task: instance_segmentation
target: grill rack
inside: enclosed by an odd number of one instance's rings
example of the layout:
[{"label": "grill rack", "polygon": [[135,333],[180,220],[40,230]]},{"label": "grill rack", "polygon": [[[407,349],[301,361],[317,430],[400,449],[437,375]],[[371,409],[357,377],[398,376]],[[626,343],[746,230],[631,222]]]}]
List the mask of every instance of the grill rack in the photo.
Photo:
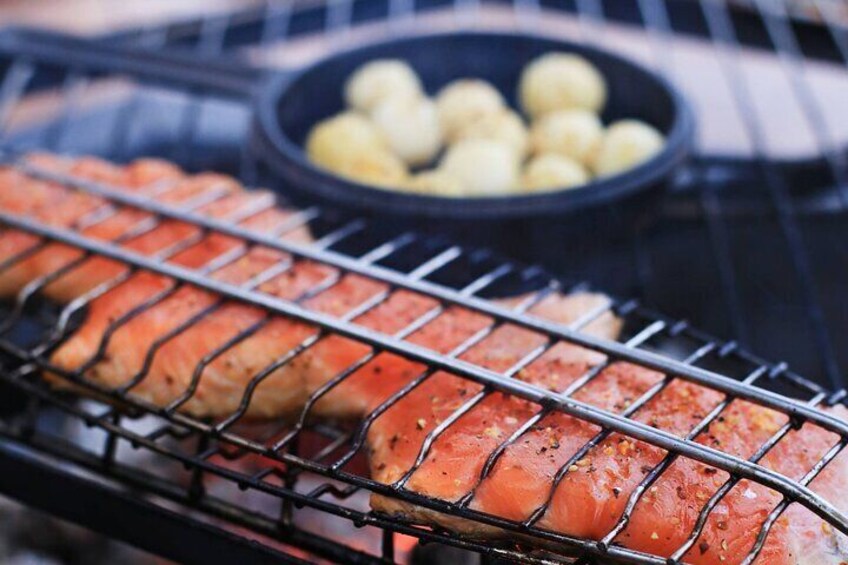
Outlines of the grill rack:
[{"label": "grill rack", "polygon": [[[782,194],[783,190],[790,187],[780,187],[782,183],[781,175],[777,175],[776,184],[782,191],[777,193],[779,198],[783,201],[782,213],[786,214],[786,218],[783,222],[784,228],[789,236],[789,240],[799,241],[798,234],[792,235],[793,231],[797,232],[797,220],[795,219],[796,209],[795,203],[789,200],[787,194]],[[208,50],[207,53],[213,54],[219,50],[216,47],[216,42],[209,39],[216,37],[221,38],[221,50],[224,46],[223,40],[225,36],[219,32],[227,29],[225,24],[218,22],[213,25],[209,24],[201,27],[204,32],[203,37],[207,38],[202,42]],[[17,80],[8,80],[9,76],[18,77],[22,77],[26,75],[24,66],[18,66],[16,71],[11,74],[7,73],[3,91],[7,96],[0,98],[6,101],[15,99],[13,95],[16,89],[14,87]],[[73,98],[72,93],[78,89],[81,83],[85,82],[85,78],[86,73],[83,71],[78,71],[70,78],[66,78],[63,83],[63,92],[69,94],[69,98]],[[577,9],[584,9],[584,13],[590,14],[589,18],[597,18],[599,14],[610,11],[607,7],[600,11],[591,7],[592,2],[578,2]],[[789,378],[786,373],[781,373],[781,367],[777,366],[770,369],[759,369],[765,373],[777,373],[772,382],[783,381],[787,379],[791,382],[795,383],[795,377]],[[801,266],[795,272],[803,273],[804,251],[794,253],[801,258]],[[722,6],[717,4],[715,9],[719,12],[719,21],[730,13],[723,14]],[[806,390],[812,395],[823,394],[821,389],[814,387],[815,388]],[[54,137],[57,139],[63,137],[58,133],[63,127],[59,124],[54,131]],[[712,217],[714,221],[720,224],[726,220],[719,214]],[[634,312],[641,309],[630,310],[630,306],[624,305],[623,312]],[[668,327],[673,327],[677,329],[682,328],[669,321],[665,321]],[[161,43],[165,43],[163,36],[154,30],[153,37],[157,36],[161,39]],[[185,127],[184,131],[190,132],[195,128],[196,124]],[[735,292],[735,285],[731,282],[728,286],[731,292]],[[476,548],[484,552],[488,546],[484,545]],[[660,7],[673,5],[673,3],[661,3]],[[522,554],[512,554],[516,558],[523,558]],[[684,327],[681,331],[688,334],[690,330]],[[810,295],[815,302],[815,293],[811,291]],[[738,355],[731,350],[728,354],[732,356]],[[653,32],[653,27],[646,27],[647,30]],[[189,116],[188,121],[192,122],[195,118]],[[217,35],[207,30],[217,30]],[[720,233],[722,228],[719,224],[717,233]],[[832,400],[839,400],[838,396],[830,398]],[[712,191],[706,190],[703,194],[708,194]],[[705,200],[712,196],[702,196]],[[713,346],[715,348],[721,348],[718,344]],[[7,104],[7,108],[13,106],[13,104]],[[709,211],[710,208],[705,205],[704,208]],[[648,6],[651,2],[641,4]],[[770,165],[764,165],[764,167],[770,168]],[[718,254],[719,259],[722,259],[721,254]],[[337,4],[344,5],[345,1]],[[733,349],[732,343],[728,348]],[[26,86],[26,81],[24,81],[24,89]],[[335,21],[341,21],[337,17]],[[156,41],[151,41],[151,43],[156,43]],[[1,108],[5,104],[0,104]],[[58,123],[62,123],[61,119]],[[802,388],[806,388],[802,384]],[[720,235],[715,236],[720,238]],[[813,396],[814,400],[817,397]]]},{"label": "grill rack", "polygon": [[[833,121],[810,93],[814,85],[805,79],[805,62],[810,59],[840,66],[848,62],[843,21],[825,18],[820,25],[789,19],[780,2],[749,2],[753,10],[743,10],[716,0],[698,3],[681,0],[587,0],[560,2],[536,1],[383,0],[279,1],[252,9],[170,25],[114,34],[108,39],[150,48],[177,47],[190,50],[192,57],[211,57],[210,65],[235,58],[238,68],[245,69],[244,54],[317,34],[342,36],[363,25],[385,22],[390,25],[387,33],[401,32],[420,15],[455,9],[459,25],[476,25],[473,12],[484,6],[514,6],[518,25],[525,25],[541,11],[573,16],[583,28],[602,32],[610,25],[624,25],[643,34],[653,54],[646,62],[676,81],[682,70],[674,47],[678,37],[700,37],[722,62],[716,80],[726,83],[740,135],[751,145],[751,159],[701,154],[681,181],[678,196],[669,201],[666,222],[696,222],[697,230],[675,225],[660,235],[635,232],[629,249],[586,249],[578,262],[558,254],[539,258],[559,275],[571,277],[575,271],[622,295],[643,297],[664,311],[678,312],[718,335],[730,335],[748,347],[774,358],[785,358],[807,375],[827,377],[831,389],[845,386],[842,368],[846,361],[844,353],[834,346],[834,338],[847,330],[838,302],[830,298],[848,283],[817,251],[826,247],[830,255],[843,253],[830,226],[844,210],[845,151],[827,130]],[[141,152],[160,154],[189,166],[235,172],[250,185],[263,183],[249,155],[234,163],[195,150],[204,128],[202,116],[206,102],[219,96],[183,83],[168,86],[187,95],[192,102],[171,113],[180,130],[173,133],[173,144],[131,147],[128,134],[148,96],[136,96],[121,109],[122,120],[107,114],[97,127],[113,131],[110,141],[88,150],[121,161]],[[819,155],[807,162],[777,162],[769,158],[763,137],[762,98],[752,97],[741,50],[755,48],[780,60],[779,73],[792,83],[790,102],[799,106],[803,126],[812,131]],[[6,108],[14,105],[16,86],[26,89],[34,61],[47,60],[64,71],[58,78],[65,107],[72,106],[93,78],[86,69],[93,62],[70,49],[61,57],[41,53],[23,36],[12,53],[14,65],[6,79]],[[662,282],[660,274],[686,258],[664,244],[667,238],[689,237],[688,244],[704,255],[703,267],[690,275],[680,274],[690,284],[721,288],[715,296],[696,303]],[[57,149],[61,144],[78,153],[82,143],[65,139],[71,121],[65,114],[41,137],[26,139],[26,146]],[[740,258],[735,249],[749,245],[770,256],[766,265]],[[740,225],[753,213],[762,241],[753,245]],[[748,281],[767,280],[780,304],[762,301],[762,293]],[[614,264],[582,257],[615,254]],[[821,12],[837,16],[825,0],[816,0]],[[115,67],[108,72],[135,76],[133,68]],[[630,277],[609,276],[613,269],[633,271]],[[587,31],[577,39],[591,41],[601,36]],[[227,147],[234,155],[245,146],[235,141]]]},{"label": "grill rack", "polygon": [[[689,543],[671,558],[675,563],[697,539],[709,512],[742,477],[759,482],[784,495],[784,501],[775,509],[773,519],[764,526],[749,560],[754,560],[774,520],[792,501],[802,504],[844,532],[848,532],[848,519],[805,487],[848,443],[848,424],[809,407],[829,398],[821,389],[804,405],[750,385],[766,373],[775,380],[785,373],[785,368],[762,365],[753,370],[742,384],[693,365],[719,348],[723,355],[742,355],[731,346],[706,341],[680,363],[638,348],[668,327],[667,322],[655,318],[623,344],[614,344],[576,332],[609,310],[605,307],[590,313],[569,328],[523,316],[474,298],[475,294],[515,268],[501,267],[471,281],[462,292],[418,280],[460,256],[455,246],[420,265],[404,278],[370,263],[398,249],[397,242],[388,242],[366,253],[366,259],[353,260],[323,249],[320,241],[336,243],[356,230],[349,223],[321,239],[315,249],[252,233],[227,222],[210,219],[63,174],[52,173],[12,158],[10,165],[31,176],[103,198],[106,211],[129,207],[146,211],[158,219],[176,219],[203,227],[203,234],[237,235],[248,243],[235,254],[224,254],[225,261],[211,260],[218,268],[245,255],[255,244],[287,251],[293,258],[282,269],[306,259],[334,267],[336,275],[298,299],[288,301],[208,278],[208,267],[192,270],[162,261],[200,240],[191,237],[173,246],[164,257],[146,258],[108,242],[98,242],[70,231],[1,212],[0,221],[8,227],[38,236],[43,242],[4,262],[5,269],[52,243],[63,243],[86,253],[66,266],[34,281],[23,290],[2,329],[5,334],[17,324],[30,302],[42,289],[93,256],[102,256],[132,267],[127,272],[148,271],[167,276],[179,283],[111,322],[104,336],[159,303],[183,285],[209,290],[221,296],[261,307],[268,312],[306,322],[321,329],[252,379],[237,412],[213,425],[176,412],[188,396],[163,409],[127,395],[146,373],[156,349],[210,313],[208,307],[153,343],[143,370],[117,391],[89,382],[82,374],[92,363],[70,373],[50,363],[45,354],[68,330],[60,322],[40,344],[23,349],[3,339],[0,347],[23,364],[3,378],[46,401],[50,394],[26,381],[38,371],[48,370],[92,391],[148,413],[157,414],[168,422],[261,456],[342,481],[347,484],[437,510],[561,544],[588,553],[646,563],[665,562],[609,543],[624,527],[639,498],[677,455],[689,457],[727,471],[732,478],[705,507]],[[450,504],[403,489],[409,474],[393,485],[384,485],[342,469],[362,448],[367,428],[381,414],[437,370],[444,370],[484,385],[484,389],[460,407],[426,438],[412,471],[422,463],[433,440],[495,389],[537,403],[540,412],[497,448],[485,466],[481,482],[499,454],[552,409],[601,425],[603,431],[564,464],[552,487],[552,493],[570,466],[613,430],[668,450],[669,456],[649,474],[632,497],[619,524],[600,544],[534,528],[534,524],[547,508],[547,502],[524,523],[512,522],[469,509],[466,503]],[[690,434],[692,438],[716,419],[732,398],[742,398],[779,410],[791,418],[748,462],[627,419],[679,377],[726,393],[726,401],[710,413]],[[425,364],[428,368],[372,412],[353,437],[351,449],[329,466],[284,451],[305,425],[307,411],[318,398],[384,350]],[[262,379],[325,337],[330,332],[371,345],[372,351],[312,394],[296,427],[272,445],[257,443],[230,430],[246,411],[251,393]],[[617,360],[663,370],[668,376],[635,401],[621,417],[568,397]],[[562,395],[509,378],[562,340],[606,354],[609,360],[582,376]],[[802,422],[810,422],[837,433],[842,439],[797,483],[755,463],[783,437]],[[502,375],[455,358],[506,322],[544,334],[549,340]],[[491,316],[493,322],[445,357],[401,339],[449,306],[459,306]],[[385,301],[395,289],[411,290],[438,300],[440,306],[415,320],[396,339],[348,322]],[[378,293],[340,319],[303,309],[298,303],[334,286],[347,272],[390,283],[391,290]],[[92,423],[138,444],[143,440],[108,422],[118,413],[110,409],[107,417],[99,417]],[[70,305],[71,311],[81,308],[113,284],[106,283]],[[553,283],[522,304],[526,308],[559,288]],[[228,341],[205,358],[212,359],[232,345]],[[213,189],[211,198],[199,199],[207,204],[225,195]],[[74,313],[65,308],[58,319],[69,320]],[[676,325],[673,333],[689,333],[687,325]],[[144,447],[160,450],[149,438]],[[253,207],[248,217],[268,208]],[[284,491],[273,491],[280,497],[292,496]],[[106,350],[102,342],[97,359]],[[792,376],[794,384],[804,382]]]}]

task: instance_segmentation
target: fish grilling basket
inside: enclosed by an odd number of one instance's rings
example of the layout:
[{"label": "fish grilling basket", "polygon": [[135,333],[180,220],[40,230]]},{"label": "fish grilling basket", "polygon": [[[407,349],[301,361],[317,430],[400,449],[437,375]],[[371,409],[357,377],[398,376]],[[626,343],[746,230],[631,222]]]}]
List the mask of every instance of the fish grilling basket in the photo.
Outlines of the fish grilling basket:
[{"label": "fish grilling basket", "polygon": [[[844,271],[820,282],[840,256],[832,222],[842,211],[844,160],[840,140],[805,78],[790,73],[790,88],[811,128],[814,157],[799,160],[773,154],[757,117],[757,99],[735,67],[734,50],[761,49],[773,56],[778,69],[791,70],[807,59],[839,62],[847,54],[844,30],[825,1],[815,21],[793,21],[781,3],[749,5],[648,1],[547,6],[531,2],[376,2],[286,3],[176,26],[125,33],[93,42],[21,29],[0,34],[0,121],[4,175],[54,189],[69,207],[76,201],[95,205],[65,224],[8,209],[0,210],[3,241],[26,242],[0,258],[0,281],[48,255],[64,258],[27,279],[4,305],[0,322],[0,490],[24,502],[178,561],[373,562],[466,560],[474,551],[490,561],[683,563],[695,555],[760,563],[786,533],[787,516],[808,522],[837,563],[848,521],[828,483],[844,464],[848,425],[840,416],[845,394],[835,338],[846,321],[826,308],[848,281]],[[665,204],[662,224],[649,234],[636,228],[627,246],[547,256],[544,270],[434,238],[401,231],[389,237],[368,223],[324,207],[291,208],[266,191],[244,199],[237,208],[211,213],[238,192],[226,177],[178,177],[130,191],[72,161],[35,152],[100,156],[123,163],[145,155],[163,156],[186,169],[230,172],[250,185],[275,184],[246,145],[251,119],[243,83],[258,74],[238,57],[261,59],[289,40],[353,41],[358,30],[384,25],[391,34],[414,21],[486,22],[490,13],[525,26],[548,12],[579,29],[646,36],[670,74],[691,40],[722,60],[750,147],[715,157],[708,136]],[[562,486],[577,476],[603,473],[602,457],[629,457],[632,449],[657,454],[627,489],[610,490],[621,509],[602,534],[562,534],[549,518]],[[566,451],[566,437],[547,436],[535,456],[556,460],[540,502],[520,519],[507,519],[476,501],[517,445],[549,432],[547,422],[559,418],[593,433]],[[630,548],[626,538],[644,509],[654,507],[666,477],[680,465],[693,465],[708,488],[676,491],[695,519],[664,554]],[[249,375],[220,411],[205,410],[207,370],[277,322],[300,329],[302,337],[267,364],[245,368]],[[480,423],[478,461],[454,463],[475,475],[455,498],[433,495],[415,479],[467,431],[475,415],[498,402],[520,405],[522,416]],[[229,307],[254,312],[254,321],[221,337],[207,329],[210,343],[201,352],[184,350],[192,378],[166,400],[143,392],[153,377],[171,382],[155,365],[163,352],[203,331],[204,323]],[[352,420],[322,403],[388,356],[414,373]],[[326,364],[323,380],[305,391],[290,413],[257,418],[257,400],[292,365],[342,356],[355,356]],[[103,323],[89,359],[75,365],[59,358],[75,344],[109,294],[145,276],[162,286]],[[770,501],[741,549],[704,533],[734,529],[715,516],[730,500],[758,496]],[[565,273],[590,274],[615,291],[634,292],[670,311],[690,316],[738,338],[720,342],[679,319],[661,316],[638,300],[612,300]],[[689,414],[685,431],[642,417],[666,397],[712,398],[706,410]],[[437,421],[419,417],[409,401],[440,378],[464,391]],[[135,327],[138,363],[111,383],[97,371],[115,355],[112,343]],[[761,287],[748,276],[758,269],[792,281],[765,287],[792,307],[778,322],[769,306],[742,304]],[[404,434],[418,434],[407,466],[394,476],[373,465],[381,436],[392,453]],[[608,406],[601,400],[604,379],[622,369],[642,378],[646,386]],[[442,349],[415,337],[449,316],[474,327]],[[556,354],[586,366],[561,386],[529,374]],[[57,287],[95,264],[112,274],[68,301],[55,299]],[[143,323],[186,295],[201,301],[154,335],[144,334]],[[774,456],[809,432],[815,439],[801,469],[784,470]],[[782,357],[796,355],[781,348],[789,332],[796,338],[799,365],[818,380],[802,379],[784,363],[766,363],[746,346]],[[274,258],[245,282],[216,275],[259,252]],[[139,221],[112,240],[88,235],[96,227],[123,213]],[[152,254],[129,242],[176,226],[186,229]],[[213,240],[233,244],[199,264],[179,258]],[[722,430],[757,442],[741,457],[716,439]],[[668,269],[694,248],[705,255],[683,278]],[[716,290],[688,305],[674,299],[697,281]],[[739,265],[737,242],[770,258],[767,265]],[[809,224],[826,227],[811,237],[836,251],[829,261],[810,253]],[[176,202],[168,195],[193,179],[203,179],[203,190]],[[524,340],[525,347],[506,359],[490,359],[486,352]],[[675,528],[672,520],[641,537],[648,546]],[[398,301],[411,300],[383,325],[379,313]],[[551,302],[568,305],[560,320],[541,312]],[[322,275],[301,287],[294,275],[306,269]],[[250,220],[277,213],[273,228],[252,226]]]}]

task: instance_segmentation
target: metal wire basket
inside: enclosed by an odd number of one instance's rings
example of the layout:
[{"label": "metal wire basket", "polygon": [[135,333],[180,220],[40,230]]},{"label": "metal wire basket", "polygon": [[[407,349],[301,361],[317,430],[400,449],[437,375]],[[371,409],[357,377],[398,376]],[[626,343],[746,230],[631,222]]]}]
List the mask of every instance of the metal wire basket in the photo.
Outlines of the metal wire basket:
[{"label": "metal wire basket", "polygon": [[[848,442],[848,425],[816,408],[845,398],[789,371],[785,364],[766,364],[733,341],[724,343],[630,301],[611,303],[567,327],[504,308],[486,297],[533,291],[524,309],[555,292],[585,289],[585,284],[564,286],[543,272],[408,233],[388,241],[374,241],[365,225],[316,208],[294,213],[284,230],[310,225],[319,238],[314,245],[301,245],[239,227],[237,217],[228,222],[24,163],[16,150],[33,148],[93,152],[120,158],[142,153],[164,154],[191,168],[241,169],[244,179],[256,178],[249,157],[238,149],[249,118],[236,95],[199,90],[178,73],[153,85],[127,52],[105,48],[62,49],[19,32],[0,41],[3,75],[0,90],[0,118],[11,117],[12,149],[4,154],[7,166],[102,199],[105,214],[128,207],[146,212],[157,222],[172,219],[200,226],[203,236],[217,232],[289,254],[294,265],[309,260],[329,267],[335,275],[297,299],[287,300],[211,279],[208,270],[179,267],[160,257],[142,256],[115,245],[4,212],[0,216],[5,227],[38,236],[42,246],[58,242],[83,251],[82,260],[101,255],[140,271],[160,273],[180,285],[209,290],[226,300],[256,305],[272,316],[283,316],[321,328],[315,336],[342,335],[371,346],[370,355],[387,351],[424,364],[424,373],[355,429],[312,422],[303,417],[293,426],[254,431],[240,426],[252,389],[267,375],[316,343],[319,336],[257,373],[238,410],[217,423],[194,418],[177,410],[193,393],[166,409],[138,400],[130,391],[103,388],[76,371],[61,377],[110,402],[76,402],[33,378],[40,371],[63,372],[49,362],[49,351],[66,337],[93,295],[62,309],[41,298],[43,289],[69,271],[64,269],[33,281],[8,308],[2,324],[3,382],[22,396],[1,424],[5,492],[115,534],[115,526],[101,516],[84,516],[67,502],[105,504],[112,515],[125,507],[138,522],[125,537],[177,559],[198,561],[203,555],[282,559],[287,555],[358,563],[405,558],[405,535],[474,550],[491,557],[534,563],[563,559],[549,548],[582,559],[618,559],[631,562],[666,563],[664,558],[637,553],[612,543],[640,499],[676,457],[693,458],[729,472],[729,480],[703,505],[699,529],[710,512],[741,479],[765,484],[783,496],[758,535],[750,560],[756,556],[772,525],[791,503],[804,505],[844,533],[847,519],[807,487]],[[402,484],[384,485],[346,467],[363,448],[366,430],[380,414],[439,369],[483,386],[423,443],[419,463],[437,437],[489,395],[499,392],[526,399],[539,407],[536,415],[519,427],[525,431],[550,412],[563,412],[598,425],[603,431],[567,461],[556,480],[613,430],[663,448],[669,455],[643,478],[615,529],[600,542],[565,536],[525,523],[513,522],[415,493]],[[764,189],[754,202],[767,204],[771,216],[756,227],[785,236],[781,267],[799,279],[793,287],[803,309],[795,329],[808,323],[831,385],[842,386],[837,356],[830,344],[831,321],[823,314],[812,265],[801,235],[799,212],[842,209],[832,178],[799,196],[785,185],[794,173],[756,147],[755,160]],[[448,355],[434,353],[404,339],[363,328],[352,321],[356,315],[378,305],[400,289],[433,298],[440,310],[456,306],[484,314],[492,320],[486,330]],[[144,35],[123,35],[121,42],[159,36],[161,44],[198,38],[205,54],[221,53],[229,44],[255,41],[258,36],[241,33],[258,25],[265,42],[298,27],[296,18],[338,29],[356,20],[360,3],[339,2],[329,5],[285,6]],[[747,462],[693,441],[732,401],[744,398],[786,414],[790,419]],[[742,335],[752,319],[741,314],[739,272],[727,249],[729,216],[746,211],[732,195],[725,210],[724,184],[706,182],[703,189],[674,201],[684,209],[693,202],[716,255],[709,279],[722,283]],[[683,439],[628,418],[675,381],[694,382],[722,393],[724,399]],[[509,378],[555,344],[563,341],[603,353],[608,360],[582,377],[565,396]],[[618,415],[570,397],[618,360],[660,371],[667,377]],[[520,534],[522,542],[481,541],[367,510],[361,496],[368,491]],[[797,425],[807,422],[835,432],[840,438],[800,481],[791,481],[757,463]],[[506,323],[543,335],[547,344],[502,375],[459,359],[460,354]],[[387,290],[344,317],[322,315],[303,307],[303,300],[325,291],[351,272],[387,284]],[[731,25],[739,17],[719,3],[697,5],[720,54],[737,47]],[[666,25],[685,13],[676,2],[640,2],[645,28],[661,46],[670,32]],[[770,7],[757,17],[791,65],[797,63],[783,33],[795,24]],[[611,310],[626,321],[620,343],[596,338],[579,330]],[[308,529],[309,509],[372,532],[358,537]],[[99,432],[95,446],[49,426],[49,415],[59,413]],[[26,121],[27,104],[58,92],[57,112],[45,127]],[[157,518],[198,540],[198,544],[162,547],[159,533],[143,528]],[[703,181],[735,166],[707,159],[691,173]],[[592,26],[613,6],[578,2],[579,13]],[[247,509],[240,494],[245,489],[275,503],[274,511]],[[146,357],[203,318],[198,314],[158,340]],[[86,471],[84,477],[40,463],[33,452]],[[128,451],[145,452],[169,470],[132,464]],[[743,109],[751,109],[743,81],[730,82]],[[154,496],[142,502],[115,491],[116,485]],[[377,19],[402,15],[405,3],[390,3]],[[698,539],[698,528],[671,560],[677,562]],[[826,153],[835,177],[842,166],[838,150]],[[79,491],[63,500],[49,482]],[[242,527],[245,536],[222,535],[221,528]],[[532,3],[521,3],[520,17],[535,13]],[[0,266],[9,269],[26,257],[9,257]],[[156,305],[164,296],[135,310],[129,319]],[[347,380],[353,370],[340,373],[330,387]],[[721,55],[730,76],[736,59]],[[245,541],[253,535],[264,539],[261,548]],[[318,438],[318,447],[308,447],[307,436]],[[505,442],[491,456],[492,463],[509,443]],[[97,112],[88,112],[93,94]],[[145,378],[142,371],[129,384]]]}]

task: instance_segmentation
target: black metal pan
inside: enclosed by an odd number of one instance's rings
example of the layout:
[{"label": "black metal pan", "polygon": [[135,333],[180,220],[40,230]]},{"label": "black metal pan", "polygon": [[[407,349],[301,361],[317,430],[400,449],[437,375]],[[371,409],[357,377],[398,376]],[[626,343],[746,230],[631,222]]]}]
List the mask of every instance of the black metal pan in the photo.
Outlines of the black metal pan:
[{"label": "black metal pan", "polygon": [[[645,68],[610,53],[562,40],[526,34],[491,32],[450,32],[393,39],[337,53],[292,73],[275,77],[258,92],[252,150],[275,176],[285,181],[282,187],[295,201],[328,203],[367,216],[380,218],[382,224],[448,233],[465,241],[485,244],[524,258],[533,247],[526,240],[608,238],[631,232],[634,223],[652,217],[658,198],[690,151],[694,129],[693,117],[681,95],[665,80]],[[409,63],[419,74],[429,94],[452,80],[467,77],[484,78],[496,86],[513,108],[518,107],[515,94],[521,70],[535,57],[554,51],[577,53],[589,60],[604,74],[610,95],[602,116],[604,123],[625,117],[641,119],[659,129],[667,137],[663,150],[648,161],[624,173],[597,180],[578,188],[528,195],[464,198],[447,198],[380,189],[343,179],[310,163],[302,149],[305,138],[313,124],[344,109],[342,96],[345,79],[360,65],[378,58],[399,58]]]}]

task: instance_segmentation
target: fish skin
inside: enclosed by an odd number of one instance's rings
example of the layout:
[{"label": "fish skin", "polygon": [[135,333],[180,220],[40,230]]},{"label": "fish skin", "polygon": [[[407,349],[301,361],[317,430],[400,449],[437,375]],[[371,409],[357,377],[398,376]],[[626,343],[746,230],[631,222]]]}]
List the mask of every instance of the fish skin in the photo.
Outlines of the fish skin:
[{"label": "fish skin", "polygon": [[[586,454],[552,491],[557,470],[600,428],[561,413],[550,413],[505,449],[484,480],[480,473],[490,453],[541,408],[529,401],[492,391],[435,440],[421,465],[411,472],[426,435],[482,389],[480,385],[438,370],[371,422],[366,438],[372,477],[388,485],[404,478],[408,489],[450,502],[469,496],[471,509],[514,520],[525,520],[549,500],[537,526],[551,531],[599,540],[618,522],[629,497],[649,469],[668,455],[661,449],[614,433]],[[206,308],[215,309],[196,324],[162,345],[131,393],[162,407],[180,398],[192,384],[195,366],[221,343],[260,323],[262,327],[207,365],[182,410],[195,416],[222,418],[237,411],[254,374],[318,332],[307,324],[268,314],[252,306],[218,299],[211,293],[140,271],[91,303],[84,324],[53,353],[52,362],[71,371],[93,360],[107,327],[116,318],[161,292],[172,294],[116,330],[86,377],[103,385],[121,387],[143,368],[148,351],[158,338]],[[704,503],[728,477],[727,473],[681,457],[672,463],[637,504],[628,523],[615,541],[629,548],[667,556],[686,540]],[[196,211],[211,217],[223,217],[258,197],[224,176],[209,174],[188,176],[164,161],[143,160],[121,168],[93,158],[70,160],[37,154],[30,159],[40,167],[66,172],[141,193],[161,182],[175,185],[161,200],[176,205],[215,187],[224,187],[225,197]],[[372,351],[369,346],[331,334],[257,384],[244,417],[260,420],[295,416],[314,392]],[[777,493],[743,479],[714,510],[684,561],[698,564],[739,562],[748,554],[765,516],[781,499]],[[311,409],[313,416],[360,420],[425,372],[424,365],[381,352],[320,398]],[[845,538],[804,508],[794,503],[774,526],[756,563],[775,564],[842,563],[847,558]],[[74,193],[49,182],[37,181],[10,169],[0,169],[0,207],[64,229],[106,204],[102,199]],[[785,423],[785,415],[735,399],[717,422],[695,440],[746,458]],[[632,416],[640,421],[683,437],[724,398],[720,393],[677,379]],[[664,378],[662,374],[619,361],[603,370],[573,397],[618,413]],[[560,342],[513,377],[558,392],[606,359],[603,355]],[[545,343],[543,336],[506,323],[459,356],[464,360],[502,373]],[[779,442],[761,464],[798,480],[838,439],[836,435],[808,423]],[[451,306],[407,338],[411,342],[446,354],[492,324],[487,316]],[[394,291],[382,304],[353,320],[365,327],[391,335],[438,306],[435,300],[406,291]],[[340,317],[386,289],[382,283],[348,274],[327,290],[301,303],[307,308]],[[60,244],[51,244],[0,275],[0,296],[12,296],[30,281],[78,259],[81,253]],[[93,257],[44,289],[49,298],[64,303],[124,272],[125,267],[107,259]],[[313,287],[337,275],[330,267],[304,261],[261,285],[258,291],[296,301]],[[446,515],[375,494],[371,507],[481,537],[509,535],[492,527]],[[529,313],[567,325],[607,300],[600,294],[551,295]],[[290,256],[261,246],[209,276],[239,285]],[[197,233],[197,227],[165,220],[155,229],[121,245],[148,256]],[[207,234],[169,261],[190,268],[201,268],[216,257],[241,245],[239,239]],[[846,512],[848,457],[843,452],[810,486]],[[85,235],[107,241],[121,237],[131,226],[150,218],[145,211],[121,209],[112,217],[82,230]],[[38,240],[14,229],[0,232],[0,261],[25,249]],[[270,209],[246,220],[242,226],[267,234],[291,213]],[[621,321],[608,313],[583,330],[615,340]],[[296,241],[309,241],[305,229],[288,235]],[[517,306],[519,299],[501,300],[503,306]],[[830,412],[845,419],[845,410],[836,407]]]}]

